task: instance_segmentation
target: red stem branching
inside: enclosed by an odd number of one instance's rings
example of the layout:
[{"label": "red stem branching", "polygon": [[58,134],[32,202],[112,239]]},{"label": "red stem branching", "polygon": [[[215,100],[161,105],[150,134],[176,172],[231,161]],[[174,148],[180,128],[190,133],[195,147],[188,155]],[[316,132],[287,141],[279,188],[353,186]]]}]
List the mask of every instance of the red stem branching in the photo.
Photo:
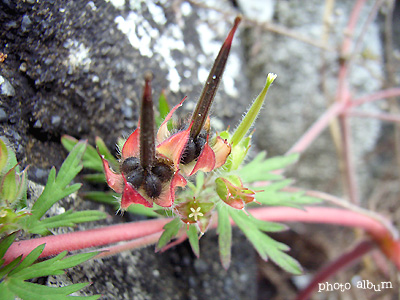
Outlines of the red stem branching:
[{"label": "red stem branching", "polygon": [[311,294],[317,287],[319,283],[326,280],[334,274],[340,270],[344,268],[349,267],[354,264],[364,255],[374,248],[375,244],[369,240],[359,242],[353,249],[343,254],[335,260],[331,262],[320,270],[314,277],[312,281],[307,285],[307,287],[300,292],[294,300],[304,300],[309,299]]}]

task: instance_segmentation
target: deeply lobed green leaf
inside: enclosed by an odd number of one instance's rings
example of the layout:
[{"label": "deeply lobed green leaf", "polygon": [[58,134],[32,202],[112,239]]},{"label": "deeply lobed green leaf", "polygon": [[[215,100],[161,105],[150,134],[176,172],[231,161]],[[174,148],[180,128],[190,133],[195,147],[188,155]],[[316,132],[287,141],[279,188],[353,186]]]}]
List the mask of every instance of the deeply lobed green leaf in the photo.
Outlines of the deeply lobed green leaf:
[{"label": "deeply lobed green leaf", "polygon": [[287,271],[294,274],[301,274],[301,268],[299,263],[294,259],[282,251],[290,250],[287,246],[274,240],[267,235],[263,232],[266,228],[260,231],[259,225],[252,222],[251,218],[246,215],[243,211],[230,210],[230,214],[232,218],[236,224],[243,232],[247,238],[253,245],[256,250],[262,259],[266,260],[269,258],[282,268]]}]

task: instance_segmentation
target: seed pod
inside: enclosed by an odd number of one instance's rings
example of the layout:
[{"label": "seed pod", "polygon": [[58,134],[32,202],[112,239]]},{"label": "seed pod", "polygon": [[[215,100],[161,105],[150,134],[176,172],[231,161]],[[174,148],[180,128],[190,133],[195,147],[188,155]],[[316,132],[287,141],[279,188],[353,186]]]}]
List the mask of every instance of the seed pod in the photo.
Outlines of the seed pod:
[{"label": "seed pod", "polygon": [[143,186],[146,193],[150,198],[156,198],[160,196],[162,189],[162,183],[160,179],[154,174],[151,172],[147,172]]},{"label": "seed pod", "polygon": [[140,166],[140,162],[138,158],[134,157],[129,157],[123,161],[121,165],[120,170],[122,173],[127,174],[136,169]]},{"label": "seed pod", "polygon": [[171,167],[166,164],[162,162],[159,162],[152,168],[151,172],[159,178],[161,182],[165,182],[170,180],[172,177],[174,173],[174,172],[171,168]]}]

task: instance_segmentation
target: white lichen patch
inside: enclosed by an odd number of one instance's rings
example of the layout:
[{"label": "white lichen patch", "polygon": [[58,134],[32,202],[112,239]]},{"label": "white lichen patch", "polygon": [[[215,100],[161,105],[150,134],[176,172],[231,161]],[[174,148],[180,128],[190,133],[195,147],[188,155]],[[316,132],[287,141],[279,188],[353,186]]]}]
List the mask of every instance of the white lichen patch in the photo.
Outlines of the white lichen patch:
[{"label": "white lichen patch", "polygon": [[140,15],[133,12],[130,12],[125,20],[122,16],[115,17],[115,21],[117,24],[117,28],[127,36],[132,46],[139,51],[142,56],[152,57],[153,53],[151,49],[151,43],[152,37],[156,39],[159,35],[157,30],[152,28],[148,22]]},{"label": "white lichen patch", "polygon": [[153,19],[157,24],[162,25],[162,26],[166,24],[167,20],[164,13],[163,9],[161,7],[150,1],[147,2],[149,12],[151,13]]},{"label": "white lichen patch", "polygon": [[[207,56],[209,61],[212,61],[216,58],[224,40],[217,39],[217,34],[210,27],[207,23],[197,25],[197,30],[203,51]],[[237,54],[232,51],[228,59],[225,72],[222,81],[222,86],[226,93],[233,97],[237,97],[239,93],[235,85],[235,78],[238,78],[240,74],[240,60]],[[198,78],[200,82],[205,82],[207,78],[209,70],[205,71],[205,68],[200,68],[198,72]],[[226,36],[228,31],[228,26],[222,36]],[[199,62],[202,63],[199,58]],[[214,19],[216,18],[214,15]]]},{"label": "white lichen patch", "polygon": [[104,0],[107,2],[111,2],[112,5],[118,9],[122,9],[123,8],[125,4],[125,0]]},{"label": "white lichen patch", "polygon": [[[127,36],[132,46],[139,51],[142,56],[153,57],[154,53],[157,53],[156,59],[159,59],[160,66],[168,69],[168,79],[170,83],[169,89],[174,92],[179,92],[180,86],[181,78],[176,68],[177,64],[173,57],[172,53],[175,49],[183,53],[185,46],[183,40],[183,34],[179,26],[172,24],[168,25],[162,33],[160,34],[159,30],[151,26],[151,24],[141,15],[135,12],[130,12],[126,18],[120,16],[116,17],[117,28]],[[148,7],[154,21],[160,25],[164,26],[167,22],[162,8],[154,4],[150,4]]]},{"label": "white lichen patch", "polygon": [[182,2],[180,8],[180,10],[183,16],[187,17],[188,16],[192,13],[192,8],[190,3],[186,2]]},{"label": "white lichen patch", "polygon": [[69,52],[67,64],[70,69],[70,71],[74,71],[77,68],[81,68],[85,71],[88,71],[90,67],[91,61],[91,59],[89,55],[89,49],[82,43],[76,40],[74,40],[68,39],[64,44],[65,48],[69,49]]},{"label": "white lichen patch", "polygon": [[240,74],[240,59],[236,53],[231,53],[229,59],[228,59],[222,82],[224,86],[224,88],[227,94],[233,97],[237,97],[239,94],[239,92],[235,85],[235,78],[239,78]]},{"label": "white lichen patch", "polygon": [[209,74],[209,70],[203,67],[199,67],[198,72],[198,78],[200,82],[206,82],[207,79]]},{"label": "white lichen patch", "polygon": [[170,25],[164,35],[159,38],[156,42],[154,46],[154,50],[161,55],[163,59],[162,63],[164,63],[168,70],[168,75],[167,77],[170,83],[170,89],[174,92],[178,92],[180,87],[181,78],[176,68],[176,62],[172,56],[172,51],[175,50],[184,51],[184,46],[183,37],[182,33],[177,25]]}]

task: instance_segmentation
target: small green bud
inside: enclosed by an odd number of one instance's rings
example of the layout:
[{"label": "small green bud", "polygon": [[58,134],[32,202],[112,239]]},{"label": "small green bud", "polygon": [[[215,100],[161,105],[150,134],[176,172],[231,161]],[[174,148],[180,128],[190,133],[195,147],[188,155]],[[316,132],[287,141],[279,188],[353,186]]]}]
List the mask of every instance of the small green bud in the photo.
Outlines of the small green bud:
[{"label": "small green bud", "polygon": [[244,137],[252,126],[256,119],[261,109],[265,99],[268,90],[270,86],[276,78],[277,74],[269,73],[267,77],[266,83],[262,91],[254,101],[252,105],[245,115],[243,119],[235,131],[230,141],[233,147],[239,143]]}]

